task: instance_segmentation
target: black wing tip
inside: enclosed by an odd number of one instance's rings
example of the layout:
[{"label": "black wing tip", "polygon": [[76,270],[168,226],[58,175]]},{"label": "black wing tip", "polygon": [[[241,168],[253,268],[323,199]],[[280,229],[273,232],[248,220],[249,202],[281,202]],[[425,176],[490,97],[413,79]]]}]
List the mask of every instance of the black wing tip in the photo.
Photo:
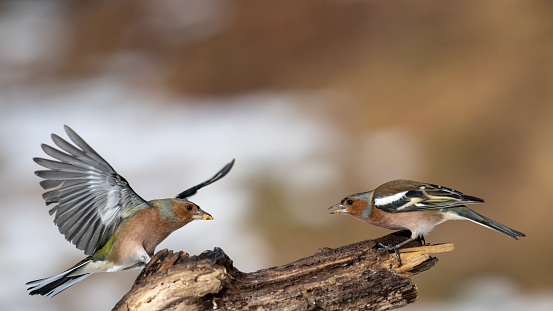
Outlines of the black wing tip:
[{"label": "black wing tip", "polygon": [[229,173],[233,166],[235,162],[235,161],[234,157],[230,162],[225,165],[222,169],[213,176],[210,180],[206,181],[207,183],[203,186],[206,186],[224,177]]},{"label": "black wing tip", "polygon": [[483,203],[485,202],[484,199],[483,199],[476,197],[468,195],[463,194],[462,198],[464,201],[468,201],[465,203]]},{"label": "black wing tip", "polygon": [[234,157],[230,162],[223,167],[223,169],[216,175],[220,175],[219,179],[227,175],[228,173],[232,168],[235,162],[235,161]]},{"label": "black wing tip", "polygon": [[526,237],[526,234],[523,233],[514,229],[510,228],[509,228],[510,230],[506,232],[505,233],[510,237],[516,240],[519,240],[519,238]]},{"label": "black wing tip", "polygon": [[198,190],[208,185],[213,183],[218,180],[226,176],[228,173],[232,168],[235,162],[235,159],[232,159],[232,161],[228,163],[218,172],[211,178],[182,192],[175,196],[175,198],[184,199],[185,199],[197,193]]}]

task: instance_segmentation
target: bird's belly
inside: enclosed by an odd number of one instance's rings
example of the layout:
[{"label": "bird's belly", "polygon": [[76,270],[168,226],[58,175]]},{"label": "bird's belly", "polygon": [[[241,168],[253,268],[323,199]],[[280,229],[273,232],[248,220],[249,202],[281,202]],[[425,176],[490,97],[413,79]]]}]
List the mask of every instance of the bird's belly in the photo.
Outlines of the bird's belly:
[{"label": "bird's belly", "polygon": [[374,221],[368,221],[372,224],[392,230],[410,230],[414,236],[424,235],[431,231],[435,225],[445,221],[442,213],[436,209],[432,211],[418,211],[408,212],[388,213],[381,211],[372,217]]}]

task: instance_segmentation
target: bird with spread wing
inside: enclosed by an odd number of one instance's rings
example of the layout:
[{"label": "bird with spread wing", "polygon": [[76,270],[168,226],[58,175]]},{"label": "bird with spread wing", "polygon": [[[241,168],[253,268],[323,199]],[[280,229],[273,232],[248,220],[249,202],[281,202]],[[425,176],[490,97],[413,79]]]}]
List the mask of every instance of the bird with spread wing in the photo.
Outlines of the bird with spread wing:
[{"label": "bird with spread wing", "polygon": [[65,140],[57,135],[52,134],[52,139],[58,149],[45,144],[42,145],[43,152],[56,160],[40,158],[32,159],[47,170],[36,171],[36,175],[44,179],[40,184],[47,191],[42,195],[47,205],[56,204],[49,212],[54,218],[54,222],[65,238],[89,256],[62,273],[48,278],[28,282],[26,285],[30,295],[54,296],[93,273],[102,272],[113,272],[127,269],[144,267],[150,260],[157,246],[174,231],[195,220],[208,220],[214,217],[186,198],[193,195],[200,189],[224,177],[232,168],[234,160],[227,164],[212,178],[180,193],[174,198],[146,201],[134,192],[127,181],[120,175],[72,129],[65,125],[65,130],[72,143]]}]

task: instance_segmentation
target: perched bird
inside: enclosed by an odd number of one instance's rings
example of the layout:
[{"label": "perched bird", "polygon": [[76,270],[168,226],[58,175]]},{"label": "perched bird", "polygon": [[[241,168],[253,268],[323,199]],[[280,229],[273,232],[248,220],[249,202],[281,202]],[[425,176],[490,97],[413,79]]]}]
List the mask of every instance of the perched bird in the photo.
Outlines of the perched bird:
[{"label": "perched bird", "polygon": [[59,275],[26,283],[30,295],[54,296],[93,273],[102,272],[114,272],[119,270],[144,267],[149,261],[157,246],[174,231],[194,220],[208,220],[214,218],[187,198],[193,195],[200,189],[224,177],[234,165],[234,159],[214,176],[208,180],[182,192],[174,198],[146,201],[136,194],[125,179],[120,175],[78,135],[66,125],[65,130],[74,145],[52,133],[52,139],[59,149],[43,144],[42,148],[45,153],[58,161],[40,158],[32,159],[38,164],[48,169],[34,172],[44,180],[39,183],[47,191],[42,195],[47,204],[57,204],[49,211],[50,215],[55,214],[54,221],[65,238],[89,256]]},{"label": "perched bird", "polygon": [[502,233],[515,239],[526,235],[492,220],[477,213],[465,206],[465,204],[484,203],[482,199],[464,194],[458,191],[438,185],[406,180],[395,180],[386,183],[371,191],[353,194],[346,197],[329,209],[336,209],[330,214],[348,214],[366,223],[394,230],[411,230],[411,238],[395,246],[379,245],[386,249],[395,251],[396,257],[401,265],[398,249],[410,242],[428,233],[437,225],[447,220],[466,219]]}]

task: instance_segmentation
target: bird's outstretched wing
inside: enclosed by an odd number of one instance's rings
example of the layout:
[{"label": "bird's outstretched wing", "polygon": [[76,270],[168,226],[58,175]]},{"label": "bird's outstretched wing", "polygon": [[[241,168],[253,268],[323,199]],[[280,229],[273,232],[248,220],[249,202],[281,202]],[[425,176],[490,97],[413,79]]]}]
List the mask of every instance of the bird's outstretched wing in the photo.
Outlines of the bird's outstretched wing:
[{"label": "bird's outstretched wing", "polygon": [[218,180],[224,177],[230,171],[233,166],[235,159],[232,160],[232,161],[227,164],[217,173],[211,178],[182,192],[177,195],[176,198],[185,199],[197,193],[198,190],[208,185],[213,183]]},{"label": "bird's outstretched wing", "polygon": [[458,191],[442,186],[426,183],[404,180],[395,180],[382,185],[376,189],[374,199],[374,206],[384,211],[393,213],[398,212],[405,212],[425,210],[449,208],[460,206],[467,204],[485,202],[482,199],[464,194]]},{"label": "bird's outstretched wing", "polygon": [[106,243],[122,220],[128,217],[138,210],[151,205],[135,193],[124,178],[120,175],[96,152],[78,135],[66,125],[65,130],[74,145],[52,133],[52,139],[59,149],[44,144],[40,145],[45,153],[58,161],[41,158],[33,158],[36,163],[48,169],[36,171],[36,175],[44,179],[40,184],[47,191],[42,195],[47,205],[54,203],[57,204],[49,211],[50,215],[55,214],[54,222],[66,239],[87,255],[91,255]]}]

